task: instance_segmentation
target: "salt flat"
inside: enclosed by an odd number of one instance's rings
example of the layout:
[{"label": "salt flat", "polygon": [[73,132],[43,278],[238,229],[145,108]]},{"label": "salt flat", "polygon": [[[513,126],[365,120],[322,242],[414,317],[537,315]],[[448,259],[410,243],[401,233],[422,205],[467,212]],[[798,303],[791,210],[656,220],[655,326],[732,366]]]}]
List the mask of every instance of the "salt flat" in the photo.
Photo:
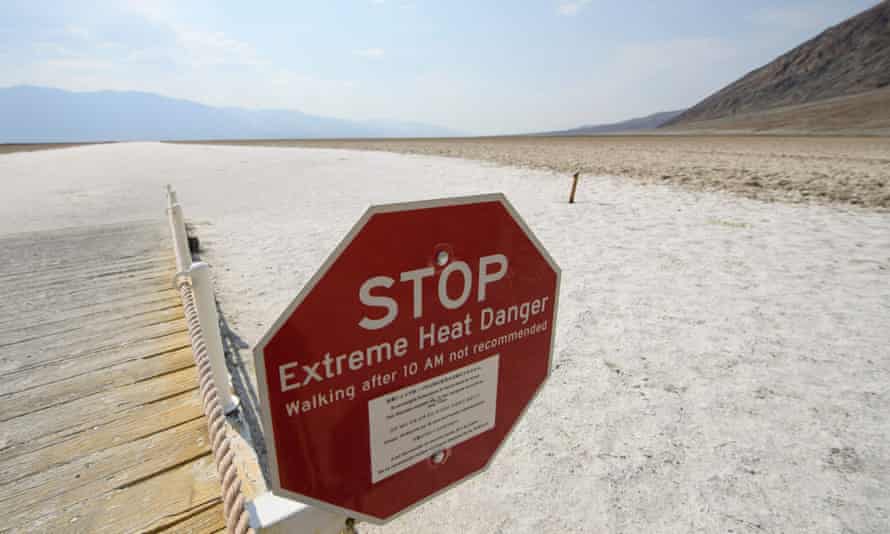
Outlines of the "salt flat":
[{"label": "salt flat", "polygon": [[636,135],[610,135],[541,137],[527,136],[468,138],[413,139],[220,141],[225,144],[378,150],[400,153],[455,157],[493,162],[504,165],[567,173],[579,171],[586,175],[617,175],[647,183],[657,183],[695,191],[727,191],[749,198],[811,204],[841,204],[890,209],[890,182],[887,178],[887,170],[890,166],[890,137],[838,137],[787,135],[698,135],[656,134],[650,133]]},{"label": "salt flat", "polygon": [[890,215],[856,208],[765,203],[714,192],[696,192],[631,182],[615,177],[584,177],[577,205],[567,205],[568,176],[452,159],[373,152],[134,143],[4,155],[0,160],[5,199],[0,214],[0,233],[163,217],[163,184],[173,183],[215,270],[221,306],[233,329],[250,343],[256,341],[369,204],[498,191],[505,193],[564,270],[552,379],[488,472],[385,527],[361,527],[369,532],[743,532],[884,533],[890,525]]}]

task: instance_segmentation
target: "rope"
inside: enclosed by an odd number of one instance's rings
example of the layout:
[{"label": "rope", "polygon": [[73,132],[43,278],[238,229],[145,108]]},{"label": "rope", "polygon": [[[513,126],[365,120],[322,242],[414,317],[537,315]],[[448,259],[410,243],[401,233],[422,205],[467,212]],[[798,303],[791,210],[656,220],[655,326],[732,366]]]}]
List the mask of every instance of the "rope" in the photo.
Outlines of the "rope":
[{"label": "rope", "polygon": [[213,383],[212,373],[203,332],[199,321],[192,288],[184,277],[177,277],[176,281],[182,300],[193,350],[194,357],[199,376],[200,393],[204,413],[208,421],[208,427],[214,459],[221,484],[223,507],[227,530],[230,534],[254,534],[248,524],[248,514],[244,507],[245,501],[234,461],[234,453],[226,432],[226,420]]}]

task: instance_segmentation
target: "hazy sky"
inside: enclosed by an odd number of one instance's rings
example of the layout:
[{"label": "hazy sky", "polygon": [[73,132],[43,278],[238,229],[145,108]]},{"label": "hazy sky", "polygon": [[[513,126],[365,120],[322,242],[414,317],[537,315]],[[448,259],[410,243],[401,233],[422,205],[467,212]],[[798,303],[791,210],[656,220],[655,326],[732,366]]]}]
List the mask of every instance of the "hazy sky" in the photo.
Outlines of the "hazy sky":
[{"label": "hazy sky", "polygon": [[223,106],[296,109],[309,113],[356,119],[383,118],[427,122],[477,134],[548,130],[616,120],[689,105],[826,28],[878,2],[874,0],[616,0],[461,1],[457,0],[245,1],[83,1],[57,2],[0,0],[0,85],[37,84],[76,90],[141,90]]}]

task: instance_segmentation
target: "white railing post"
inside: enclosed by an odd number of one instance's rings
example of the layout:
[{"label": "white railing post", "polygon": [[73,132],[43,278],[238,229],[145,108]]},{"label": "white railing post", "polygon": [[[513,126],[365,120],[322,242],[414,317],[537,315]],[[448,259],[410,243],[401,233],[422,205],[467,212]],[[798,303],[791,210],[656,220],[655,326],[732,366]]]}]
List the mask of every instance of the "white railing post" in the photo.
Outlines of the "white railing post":
[{"label": "white railing post", "polygon": [[[184,272],[188,270],[192,260],[181,206],[177,204],[172,204],[167,210],[174,243],[174,248],[176,259],[176,264],[178,272]],[[175,199],[175,195],[171,198]]]},{"label": "white railing post", "polygon": [[203,262],[196,262],[191,265],[189,272],[197,312],[209,358],[214,383],[218,398],[225,414],[230,414],[238,408],[238,399],[231,394],[229,388],[230,383],[222,344],[217,311],[209,265]]},{"label": "white railing post", "polygon": [[173,205],[178,204],[176,193],[173,189],[171,185],[167,184],[166,188],[168,203],[168,208],[172,207]]}]

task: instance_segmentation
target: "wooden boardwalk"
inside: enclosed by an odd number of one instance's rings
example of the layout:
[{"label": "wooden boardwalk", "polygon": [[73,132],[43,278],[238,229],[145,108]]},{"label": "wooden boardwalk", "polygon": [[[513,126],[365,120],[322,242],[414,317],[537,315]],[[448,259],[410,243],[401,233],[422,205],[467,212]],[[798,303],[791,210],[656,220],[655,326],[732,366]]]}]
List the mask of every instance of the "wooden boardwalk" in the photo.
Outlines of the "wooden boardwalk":
[{"label": "wooden boardwalk", "polygon": [[170,286],[175,269],[167,226],[158,222],[0,236],[0,467],[0,532],[137,532],[141,531],[214,532],[224,529],[219,483],[207,437],[207,425],[200,406],[196,373],[179,294]]}]

